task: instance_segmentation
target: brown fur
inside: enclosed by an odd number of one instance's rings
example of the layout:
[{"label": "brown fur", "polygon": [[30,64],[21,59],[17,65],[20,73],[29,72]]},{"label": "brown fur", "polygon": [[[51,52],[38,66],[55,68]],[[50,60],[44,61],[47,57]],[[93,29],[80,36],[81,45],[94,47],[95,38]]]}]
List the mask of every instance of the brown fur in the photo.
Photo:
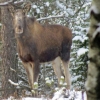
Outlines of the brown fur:
[{"label": "brown fur", "polygon": [[[69,57],[70,59],[70,52],[72,41],[72,34],[69,28],[59,25],[50,25],[44,26],[39,23],[35,18],[29,18],[25,16],[22,12],[22,10],[19,10],[20,13],[18,17],[15,12],[14,18],[14,23],[15,33],[17,41],[17,44],[19,56],[22,61],[25,68],[27,72],[28,77],[31,88],[33,89],[34,87],[33,85],[35,81],[37,81],[38,76],[39,72],[39,65],[41,62],[45,62],[52,61],[57,57],[60,57],[63,62],[65,62],[64,65],[67,65],[65,68],[68,67]],[[67,76],[66,76],[67,71],[65,71],[65,79]],[[69,77],[69,73],[68,72],[68,77]],[[57,75],[60,76],[62,75]],[[57,74],[59,74],[58,72]],[[69,83],[70,85],[70,82]]]}]

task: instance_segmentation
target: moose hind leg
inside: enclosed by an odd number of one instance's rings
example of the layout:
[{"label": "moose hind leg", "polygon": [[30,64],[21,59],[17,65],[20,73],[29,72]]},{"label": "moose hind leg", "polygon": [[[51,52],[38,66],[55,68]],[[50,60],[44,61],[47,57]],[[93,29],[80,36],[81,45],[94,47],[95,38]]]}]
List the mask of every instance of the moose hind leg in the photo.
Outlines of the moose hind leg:
[{"label": "moose hind leg", "polygon": [[61,67],[61,61],[60,57],[57,57],[52,63],[54,71],[58,79],[59,84],[60,82],[61,76],[63,76],[63,73]]},{"label": "moose hind leg", "polygon": [[70,75],[69,68],[69,61],[62,61],[64,69],[65,81],[67,84],[67,89],[70,89],[71,85],[70,77],[71,79]]},{"label": "moose hind leg", "polygon": [[39,73],[40,69],[39,67],[39,63],[40,62],[36,61],[33,67],[33,71],[34,73],[33,74],[34,82],[37,82],[38,80]]},{"label": "moose hind leg", "polygon": [[69,41],[70,42],[66,41],[65,42],[62,46],[62,49],[60,57],[61,57],[62,62],[64,70],[65,80],[67,84],[67,88],[70,89],[71,85],[71,81],[70,78],[71,80],[70,76],[69,67],[70,56],[71,42]]}]

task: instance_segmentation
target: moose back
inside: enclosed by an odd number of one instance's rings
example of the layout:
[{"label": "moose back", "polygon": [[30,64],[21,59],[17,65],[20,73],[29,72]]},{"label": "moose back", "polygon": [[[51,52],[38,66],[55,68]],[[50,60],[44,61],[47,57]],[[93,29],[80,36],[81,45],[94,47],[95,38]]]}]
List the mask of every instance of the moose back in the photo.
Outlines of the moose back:
[{"label": "moose back", "polygon": [[13,21],[15,33],[15,35],[17,42],[18,53],[20,58],[21,59],[24,66],[26,70],[30,86],[31,86],[31,89],[34,89],[34,82],[36,82],[38,78],[40,67],[39,69],[39,64],[44,62],[53,61],[53,68],[56,75],[58,79],[59,82],[61,77],[63,75],[61,70],[60,65],[61,60],[62,60],[63,66],[62,66],[64,70],[64,74],[65,80],[67,84],[67,88],[70,88],[71,83],[70,80],[69,66],[70,52],[72,41],[72,34],[70,29],[66,27],[59,25],[48,25],[44,26],[39,23],[35,18],[30,18],[26,16],[26,12],[28,12],[30,8],[29,4],[27,7],[27,5],[22,9],[15,9],[14,7],[10,6],[9,10],[10,10],[13,17]]}]

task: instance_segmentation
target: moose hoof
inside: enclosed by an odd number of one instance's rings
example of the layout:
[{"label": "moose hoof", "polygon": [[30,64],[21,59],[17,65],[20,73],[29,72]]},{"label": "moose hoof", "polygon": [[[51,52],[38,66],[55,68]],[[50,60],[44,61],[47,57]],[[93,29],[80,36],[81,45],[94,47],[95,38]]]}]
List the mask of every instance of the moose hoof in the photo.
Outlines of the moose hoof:
[{"label": "moose hoof", "polygon": [[35,91],[33,90],[30,91],[32,92],[30,93],[35,94]]}]

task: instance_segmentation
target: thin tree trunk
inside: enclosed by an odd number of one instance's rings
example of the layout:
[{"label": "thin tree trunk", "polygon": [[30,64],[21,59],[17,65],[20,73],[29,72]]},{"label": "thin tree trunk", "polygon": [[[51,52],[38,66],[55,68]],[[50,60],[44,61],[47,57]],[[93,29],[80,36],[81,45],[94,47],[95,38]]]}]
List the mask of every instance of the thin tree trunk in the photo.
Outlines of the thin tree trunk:
[{"label": "thin tree trunk", "polygon": [[[1,31],[2,39],[3,46],[2,57],[2,87],[3,91],[2,94],[3,98],[7,98],[8,96],[13,94],[16,90],[15,86],[11,85],[8,81],[10,79],[15,82],[17,82],[17,73],[13,71],[11,71],[11,67],[12,68],[16,70],[17,68],[17,64],[16,53],[16,49],[14,35],[13,27],[12,22],[11,16],[9,12],[7,7],[2,7],[1,10],[1,21],[3,25],[2,26],[2,33]],[[4,2],[8,0],[1,0],[0,3],[1,1]]]},{"label": "thin tree trunk", "polygon": [[90,28],[88,33],[89,39],[89,59],[88,70],[88,74],[86,84],[87,96],[87,100],[100,100],[100,0],[93,0],[92,3],[90,14]]}]

